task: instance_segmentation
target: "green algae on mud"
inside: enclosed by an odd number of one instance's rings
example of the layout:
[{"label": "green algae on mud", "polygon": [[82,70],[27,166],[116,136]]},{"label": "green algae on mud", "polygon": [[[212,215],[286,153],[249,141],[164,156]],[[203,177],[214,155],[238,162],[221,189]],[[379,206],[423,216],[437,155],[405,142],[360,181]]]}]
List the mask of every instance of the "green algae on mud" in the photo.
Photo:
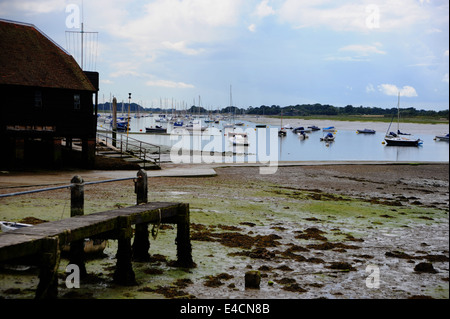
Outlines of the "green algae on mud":
[{"label": "green algae on mud", "polygon": [[[149,201],[169,201],[189,203],[193,254],[197,267],[189,270],[172,267],[170,262],[176,259],[176,229],[172,227],[161,227],[156,239],[151,239],[150,253],[155,259],[148,263],[132,263],[139,286],[122,288],[112,283],[117,243],[112,241],[106,251],[107,258],[89,261],[86,267],[98,280],[86,284],[75,293],[64,286],[66,259],[60,263],[60,294],[62,298],[218,298],[406,298],[420,294],[438,298],[448,298],[448,282],[443,281],[443,270],[448,269],[448,261],[434,262],[439,273],[431,275],[414,274],[412,260],[386,256],[386,252],[401,250],[419,260],[424,254],[417,254],[418,248],[430,255],[443,252],[448,255],[448,241],[443,243],[431,236],[442,233],[448,226],[448,211],[409,203],[390,205],[396,201],[342,195],[315,190],[304,190],[259,180],[234,181],[214,178],[190,180],[157,178],[150,181]],[[120,186],[101,188],[87,201],[88,212],[112,209],[119,205],[134,205],[135,197],[128,184]],[[47,220],[58,219],[64,200],[50,198],[40,203],[41,207],[32,207],[32,201],[17,203],[12,201],[0,208],[0,215],[8,216],[8,212],[21,210],[28,211],[24,215],[40,216],[39,210],[55,207]],[[9,298],[32,298],[32,285],[28,288],[20,275],[0,279],[15,295],[0,288],[0,295]],[[365,269],[368,264],[380,265],[384,287],[377,290],[368,290],[364,283],[367,276]],[[244,286],[244,273],[250,269],[262,269],[261,289],[249,292]],[[340,264],[356,271],[336,269]],[[217,278],[223,273],[233,276],[228,279]],[[23,280],[17,291],[15,280]],[[204,285],[213,280],[217,285]],[[264,247],[258,246],[264,238]]]}]

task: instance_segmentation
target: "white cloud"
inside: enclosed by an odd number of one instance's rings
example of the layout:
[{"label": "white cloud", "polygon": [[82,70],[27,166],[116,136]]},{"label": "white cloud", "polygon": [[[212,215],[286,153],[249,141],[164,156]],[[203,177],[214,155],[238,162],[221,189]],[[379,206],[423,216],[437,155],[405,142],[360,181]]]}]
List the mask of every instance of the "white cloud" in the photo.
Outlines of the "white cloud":
[{"label": "white cloud", "polygon": [[366,87],[366,92],[368,93],[375,92],[375,90],[372,84],[369,83]]},{"label": "white cloud", "polygon": [[[357,2],[348,0],[337,1],[325,0],[308,1],[286,0],[277,12],[281,20],[290,24],[295,28],[318,27],[324,27],[340,31],[349,31],[368,32],[372,30],[388,31],[409,29],[413,25],[433,23],[436,15],[444,19],[449,16],[442,9],[432,6],[424,6],[415,0],[394,1],[390,0],[362,0]],[[376,28],[371,24],[376,22]],[[373,8],[377,8],[374,12]]]},{"label": "white cloud", "polygon": [[181,41],[174,43],[167,41],[162,42],[163,46],[169,49],[183,53],[189,55],[196,55],[201,53],[204,52],[204,49],[197,49],[199,50],[189,48],[186,46],[186,42],[185,41]]},{"label": "white cloud", "polygon": [[252,32],[256,32],[256,25],[254,24],[252,24],[248,26],[248,30]]},{"label": "white cloud", "polygon": [[30,0],[26,1],[22,0],[21,1],[13,0],[8,0],[0,2],[0,14],[2,15],[13,14],[19,12],[23,14],[30,15],[46,14],[54,12],[64,12],[66,5],[65,1],[57,0]]},{"label": "white cloud", "polygon": [[150,81],[147,81],[145,84],[148,86],[160,87],[169,88],[195,88],[195,86],[191,84],[187,84],[183,82],[177,82],[165,80],[158,80],[152,81],[154,80]]},{"label": "white cloud", "polygon": [[386,95],[391,96],[397,96],[400,91],[400,96],[409,97],[417,97],[418,95],[416,91],[413,87],[409,86],[403,86],[403,88],[399,88],[395,85],[391,84],[380,84],[382,85],[378,85],[378,87],[379,91]]},{"label": "white cloud", "polygon": [[449,73],[446,73],[442,79],[442,82],[449,83]]},{"label": "white cloud", "polygon": [[268,5],[269,0],[264,0],[257,6],[256,10],[255,15],[261,18],[263,18],[267,16],[274,15],[275,13],[275,12],[272,7]]},{"label": "white cloud", "polygon": [[377,43],[373,45],[360,45],[356,44],[354,45],[350,45],[340,48],[339,51],[350,52],[352,52],[360,56],[367,56],[373,54],[386,54],[386,52],[379,49],[378,47],[382,46],[380,45],[382,44]]}]

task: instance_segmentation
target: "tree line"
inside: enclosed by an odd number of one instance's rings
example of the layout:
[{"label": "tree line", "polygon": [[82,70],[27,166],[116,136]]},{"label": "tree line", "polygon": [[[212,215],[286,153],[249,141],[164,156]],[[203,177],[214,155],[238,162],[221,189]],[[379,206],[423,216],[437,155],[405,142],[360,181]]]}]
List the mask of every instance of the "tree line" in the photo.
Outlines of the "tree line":
[{"label": "tree line", "polygon": [[[377,107],[366,107],[362,106],[356,107],[349,105],[342,107],[337,107],[332,105],[315,103],[317,104],[299,104],[282,107],[275,105],[268,106],[264,105],[257,107],[250,106],[246,109],[233,106],[228,106],[219,110],[211,111],[201,107],[193,105],[188,110],[182,111],[191,114],[209,114],[207,113],[233,114],[240,115],[240,114],[284,116],[300,116],[304,117],[309,116],[359,116],[363,115],[380,116],[391,116],[397,114],[397,107],[394,107],[385,109]],[[449,110],[436,111],[432,110],[418,110],[412,107],[400,108],[402,116],[407,117],[424,117],[449,118]],[[172,109],[150,108],[145,108],[135,103],[131,103],[130,108],[130,112],[148,112],[157,113],[161,112],[168,113],[172,113]],[[99,111],[110,112],[111,108],[111,104],[107,102],[98,106]],[[128,103],[124,103],[124,112],[128,112]],[[121,112],[121,103],[118,107],[118,112]],[[173,112],[179,113],[181,110],[173,110]]]}]

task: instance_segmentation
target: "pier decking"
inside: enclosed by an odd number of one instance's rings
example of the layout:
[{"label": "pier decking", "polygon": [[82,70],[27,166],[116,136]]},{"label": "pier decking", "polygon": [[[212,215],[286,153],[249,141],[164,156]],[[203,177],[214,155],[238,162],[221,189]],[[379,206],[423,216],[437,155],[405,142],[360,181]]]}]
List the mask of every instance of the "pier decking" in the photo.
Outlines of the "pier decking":
[{"label": "pier decking", "polygon": [[[71,206],[73,217],[57,221],[48,222],[7,232],[0,233],[0,262],[14,261],[22,257],[33,256],[40,267],[40,281],[36,291],[36,298],[57,298],[57,270],[59,265],[61,248],[65,245],[71,243],[70,254],[70,263],[79,265],[81,276],[86,273],[84,262],[83,242],[85,238],[96,239],[113,239],[118,240],[117,262],[114,277],[115,283],[123,285],[132,285],[136,283],[131,261],[148,261],[150,257],[148,250],[150,246],[148,224],[172,223],[177,225],[177,259],[176,266],[188,268],[194,267],[190,238],[189,204],[183,203],[157,202],[147,203],[147,174],[141,170],[136,183],[137,205],[129,207],[83,215],[84,182],[77,177],[73,179]],[[132,225],[135,225],[133,245],[130,243],[133,236]]]}]

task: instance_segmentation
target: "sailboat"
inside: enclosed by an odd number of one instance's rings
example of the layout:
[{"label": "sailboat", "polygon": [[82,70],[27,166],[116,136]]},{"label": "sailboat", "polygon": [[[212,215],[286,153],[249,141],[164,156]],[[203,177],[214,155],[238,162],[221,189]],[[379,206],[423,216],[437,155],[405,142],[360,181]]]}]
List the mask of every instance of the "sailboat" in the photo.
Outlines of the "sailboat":
[{"label": "sailboat", "polygon": [[224,124],[223,126],[224,130],[226,128],[233,128],[234,130],[235,126],[234,122],[235,118],[235,110],[233,106],[232,97],[232,87],[230,84],[230,107],[233,108],[233,123]]},{"label": "sailboat", "polygon": [[406,134],[400,132],[400,93],[399,91],[398,98],[398,103],[397,107],[398,111],[397,117],[398,117],[397,129],[397,133],[391,132],[389,132],[392,122],[392,120],[388,128],[388,132],[385,137],[385,142],[386,142],[388,146],[417,146],[422,142],[420,139],[412,137],[407,137],[405,136]]},{"label": "sailboat", "polygon": [[283,137],[285,137],[287,135],[286,131],[283,127],[282,121],[283,119],[283,112],[281,108],[281,128],[278,132],[278,136]]}]

